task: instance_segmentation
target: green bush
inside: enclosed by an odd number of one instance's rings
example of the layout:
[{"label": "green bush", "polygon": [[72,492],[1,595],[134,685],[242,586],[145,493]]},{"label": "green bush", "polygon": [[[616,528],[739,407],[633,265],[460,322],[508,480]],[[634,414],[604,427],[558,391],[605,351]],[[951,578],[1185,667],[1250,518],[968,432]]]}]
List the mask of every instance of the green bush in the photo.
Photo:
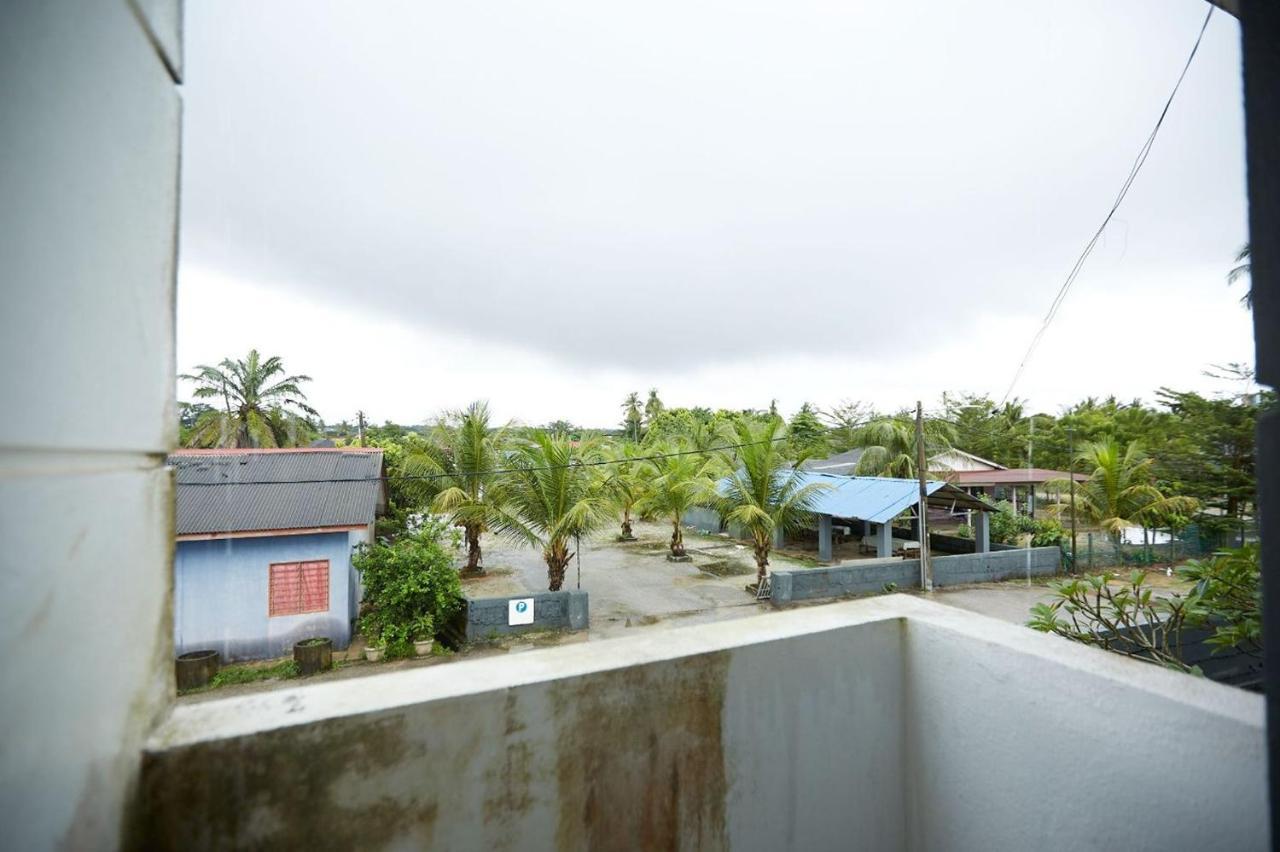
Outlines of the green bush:
[{"label": "green bush", "polygon": [[419,529],[394,541],[361,546],[352,561],[361,575],[365,591],[360,627],[371,644],[385,643],[387,658],[413,655],[413,640],[430,638],[461,609],[463,602],[458,574],[454,566],[460,537],[441,520],[428,518]]}]

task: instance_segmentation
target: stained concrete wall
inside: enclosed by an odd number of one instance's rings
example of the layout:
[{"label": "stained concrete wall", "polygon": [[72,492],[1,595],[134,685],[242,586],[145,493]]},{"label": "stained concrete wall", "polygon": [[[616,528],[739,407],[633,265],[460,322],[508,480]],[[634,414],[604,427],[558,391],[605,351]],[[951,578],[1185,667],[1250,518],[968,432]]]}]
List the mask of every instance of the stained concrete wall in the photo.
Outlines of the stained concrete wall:
[{"label": "stained concrete wall", "polygon": [[[466,640],[474,641],[498,635],[505,635],[536,630],[561,629],[577,630],[586,629],[589,625],[589,600],[587,592],[574,590],[505,597],[477,598],[467,598]],[[529,625],[508,625],[509,601],[533,599],[534,623]]]},{"label": "stained concrete wall", "polygon": [[[170,596],[173,500],[169,474],[161,467],[175,437],[173,298],[181,109],[174,77],[137,13],[123,0],[95,3],[13,0],[0,6],[0,277],[5,293],[0,315],[0,538],[5,544],[0,564],[0,711],[7,733],[0,741],[0,813],[5,814],[2,847],[25,850],[116,847],[137,774],[140,747],[172,695]],[[168,22],[176,47],[179,3],[149,0],[147,10]]]},{"label": "stained concrete wall", "polygon": [[139,843],[147,848],[308,847],[558,849],[655,848],[770,850],[875,849],[1267,848],[1261,697],[937,604],[896,595],[693,627],[179,706],[151,743],[143,764],[148,807],[141,815]]},{"label": "stained concrete wall", "polygon": [[[884,592],[886,584],[892,584],[899,590],[920,588],[920,561],[888,558],[857,560],[831,567],[806,569],[780,569],[772,572],[772,605],[783,607],[797,601]],[[932,562],[935,586],[941,587],[997,581],[1026,576],[1041,577],[1055,575],[1060,568],[1061,552],[1056,546],[1012,551],[934,556]]]},{"label": "stained concrete wall", "polygon": [[[350,596],[352,585],[350,537],[346,531],[292,536],[236,538],[178,542],[175,555],[174,628],[175,654],[204,650],[218,650],[224,661],[268,658],[288,655],[296,641],[318,636],[331,638],[336,648],[345,649],[351,640]],[[328,612],[269,617],[269,580],[271,563],[307,561],[329,560],[329,608]]]}]

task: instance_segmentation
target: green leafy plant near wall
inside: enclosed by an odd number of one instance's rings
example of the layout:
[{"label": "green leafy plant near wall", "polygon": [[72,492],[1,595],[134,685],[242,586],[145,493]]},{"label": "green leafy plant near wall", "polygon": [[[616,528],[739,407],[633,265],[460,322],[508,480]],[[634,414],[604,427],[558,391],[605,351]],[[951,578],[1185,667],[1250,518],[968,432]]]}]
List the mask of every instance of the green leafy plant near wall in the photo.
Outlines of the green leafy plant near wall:
[{"label": "green leafy plant near wall", "polygon": [[[996,504],[997,511],[990,514],[990,529],[989,534],[991,543],[1014,544],[1024,535],[1031,534],[1031,545],[1035,547],[1052,546],[1058,545],[1066,536],[1064,528],[1058,520],[1050,518],[1035,518],[1015,513],[1010,502],[1002,501]],[[972,528],[963,524],[958,531],[958,535],[965,538],[973,538]]]},{"label": "green leafy plant near wall", "polygon": [[458,573],[454,567],[455,557],[460,545],[460,535],[440,519],[427,519],[418,530],[393,542],[361,546],[353,561],[362,578],[365,591],[359,628],[373,647],[385,645],[388,658],[413,655],[413,641],[429,639],[461,609],[463,601]]},{"label": "green leafy plant near wall", "polygon": [[1262,649],[1259,547],[1253,545],[1221,552],[1208,561],[1192,560],[1177,570],[1180,576],[1196,583],[1187,594],[1156,595],[1146,583],[1147,573],[1133,570],[1126,583],[1108,573],[1052,583],[1053,599],[1034,605],[1028,625],[1034,629],[1198,675],[1199,668],[1184,661],[1183,631],[1187,628],[1212,627],[1215,633],[1206,640],[1216,651],[1231,648],[1260,658]]}]

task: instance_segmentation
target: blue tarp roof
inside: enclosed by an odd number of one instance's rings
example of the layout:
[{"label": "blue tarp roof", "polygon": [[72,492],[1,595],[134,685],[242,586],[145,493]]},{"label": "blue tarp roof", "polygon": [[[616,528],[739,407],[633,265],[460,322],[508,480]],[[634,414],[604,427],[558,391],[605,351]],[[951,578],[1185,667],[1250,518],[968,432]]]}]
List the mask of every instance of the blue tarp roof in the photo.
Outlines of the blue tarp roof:
[{"label": "blue tarp roof", "polygon": [[[814,502],[814,512],[840,518],[862,519],[876,523],[886,523],[919,501],[919,482],[913,479],[826,474],[802,470],[798,473],[803,484],[822,483],[828,486],[817,493]],[[993,508],[978,498],[942,481],[927,481],[926,486],[930,501],[935,505],[954,503],[957,507],[989,511]]]}]

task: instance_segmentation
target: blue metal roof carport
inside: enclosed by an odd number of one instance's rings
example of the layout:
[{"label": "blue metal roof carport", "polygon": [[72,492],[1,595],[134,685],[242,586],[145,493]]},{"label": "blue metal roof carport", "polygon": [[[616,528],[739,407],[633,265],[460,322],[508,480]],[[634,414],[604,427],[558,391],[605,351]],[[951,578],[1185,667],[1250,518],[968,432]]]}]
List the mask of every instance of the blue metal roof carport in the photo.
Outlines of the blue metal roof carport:
[{"label": "blue metal roof carport", "polygon": [[[891,521],[903,511],[919,502],[919,482],[913,479],[836,475],[801,470],[799,474],[802,484],[819,483],[828,486],[817,492],[813,502],[813,511],[818,517],[819,557],[824,560],[832,559],[831,518],[854,519],[879,525],[876,536],[877,555],[883,557],[892,555]],[[959,507],[978,511],[975,526],[975,545],[978,552],[985,552],[989,546],[989,538],[987,513],[993,510],[992,506],[979,498],[943,481],[926,481],[928,503],[935,506]]]}]

